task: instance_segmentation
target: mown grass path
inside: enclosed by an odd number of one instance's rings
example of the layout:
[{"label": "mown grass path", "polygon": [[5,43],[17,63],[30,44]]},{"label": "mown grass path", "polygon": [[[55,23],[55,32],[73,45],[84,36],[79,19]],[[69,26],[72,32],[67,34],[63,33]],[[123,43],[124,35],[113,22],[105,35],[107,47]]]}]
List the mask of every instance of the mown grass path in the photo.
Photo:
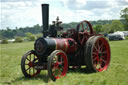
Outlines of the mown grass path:
[{"label": "mown grass path", "polygon": [[122,41],[112,41],[108,43],[110,43],[111,51],[111,61],[109,69],[106,71],[98,73],[90,73],[90,74],[87,72],[79,69],[74,71],[68,71],[67,75],[64,77],[54,82],[50,80],[49,79],[47,75],[47,71],[42,71],[40,75],[34,78],[30,79],[24,77],[21,71],[20,62],[21,64],[21,58],[23,54],[32,49],[33,49],[33,42],[16,43],[8,44],[0,44],[0,85],[128,85],[128,40],[124,40]]}]

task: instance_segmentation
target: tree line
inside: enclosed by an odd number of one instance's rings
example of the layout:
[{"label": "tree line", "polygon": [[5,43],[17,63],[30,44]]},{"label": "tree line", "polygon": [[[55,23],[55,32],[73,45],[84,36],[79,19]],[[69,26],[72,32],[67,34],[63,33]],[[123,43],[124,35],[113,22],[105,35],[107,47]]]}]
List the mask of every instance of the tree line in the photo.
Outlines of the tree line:
[{"label": "tree line", "polygon": [[[116,31],[124,31],[124,30],[128,31],[128,8],[124,8],[126,9],[121,10],[120,17],[122,19],[118,20],[106,20],[90,21],[91,25],[92,23],[93,28],[96,32],[97,33],[104,33],[102,34],[108,33],[112,33]],[[23,28],[23,27],[12,29],[8,27],[4,30],[2,30],[4,29],[0,30],[0,39],[10,39],[14,38],[18,36],[23,37],[25,37],[27,33],[30,35],[30,33],[34,35],[38,35],[41,34],[42,30],[42,26],[41,26],[38,24],[31,27],[27,27],[29,26]],[[69,23],[63,23],[62,26],[64,29],[65,30],[69,29],[70,28],[76,28],[78,23],[79,22],[73,22]]]}]

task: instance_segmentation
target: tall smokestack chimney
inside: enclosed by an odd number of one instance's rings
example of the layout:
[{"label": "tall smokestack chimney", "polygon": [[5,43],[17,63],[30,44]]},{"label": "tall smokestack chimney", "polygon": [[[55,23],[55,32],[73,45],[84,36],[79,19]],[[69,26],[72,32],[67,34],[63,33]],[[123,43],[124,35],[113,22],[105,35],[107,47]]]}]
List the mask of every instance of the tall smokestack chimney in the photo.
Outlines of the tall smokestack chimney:
[{"label": "tall smokestack chimney", "polygon": [[44,37],[48,36],[48,32],[46,31],[48,31],[49,21],[49,4],[44,4],[40,5],[42,6],[42,18],[43,30],[43,37]]}]

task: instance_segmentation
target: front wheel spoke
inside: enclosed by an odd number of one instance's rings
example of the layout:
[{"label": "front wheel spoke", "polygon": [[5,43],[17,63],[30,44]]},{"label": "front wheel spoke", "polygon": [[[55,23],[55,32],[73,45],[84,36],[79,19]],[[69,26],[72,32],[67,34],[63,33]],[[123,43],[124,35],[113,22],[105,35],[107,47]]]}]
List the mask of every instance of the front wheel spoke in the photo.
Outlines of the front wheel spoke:
[{"label": "front wheel spoke", "polygon": [[35,61],[39,59],[38,58],[34,58]]},{"label": "front wheel spoke", "polygon": [[26,69],[26,71],[30,69],[32,67],[30,67]]},{"label": "front wheel spoke", "polygon": [[26,64],[24,65],[28,65],[30,64]]},{"label": "front wheel spoke", "polygon": [[26,58],[29,62],[30,60],[30,58],[29,60],[27,56]]},{"label": "front wheel spoke", "polygon": [[34,54],[33,60],[35,60],[35,56]]},{"label": "front wheel spoke", "polygon": [[53,61],[57,61],[56,55],[53,59]]},{"label": "front wheel spoke", "polygon": [[60,68],[58,68],[58,72],[61,74]]},{"label": "front wheel spoke", "polygon": [[35,70],[33,66],[33,74],[35,74]]},{"label": "front wheel spoke", "polygon": [[31,75],[31,67],[29,70],[29,74]]},{"label": "front wheel spoke", "polygon": [[58,66],[59,65],[54,64],[53,69],[56,69]]},{"label": "front wheel spoke", "polygon": [[64,66],[62,66],[62,73],[64,69]]},{"label": "front wheel spoke", "polygon": [[58,74],[57,68],[52,72],[54,76],[57,76],[58,75],[57,72]]},{"label": "front wheel spoke", "polygon": [[58,67],[58,63],[57,61],[54,65],[54,67]]}]

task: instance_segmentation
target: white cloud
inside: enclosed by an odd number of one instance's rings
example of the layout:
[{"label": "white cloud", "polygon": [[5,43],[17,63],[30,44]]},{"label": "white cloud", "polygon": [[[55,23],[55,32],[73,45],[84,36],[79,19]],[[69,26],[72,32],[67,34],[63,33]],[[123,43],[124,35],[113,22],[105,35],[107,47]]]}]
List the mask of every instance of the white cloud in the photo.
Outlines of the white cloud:
[{"label": "white cloud", "polygon": [[120,15],[120,10],[126,7],[128,3],[127,0],[1,0],[1,21],[1,28],[4,29],[7,27],[14,28],[17,26],[19,27],[32,26],[36,24],[38,24],[42,25],[42,21],[41,6],[42,3],[46,3],[50,4],[49,20],[49,24],[50,23],[54,20],[55,20],[58,15],[62,21],[65,23],[72,22],[78,22],[84,20],[84,19],[89,20],[109,19],[119,19]]}]

